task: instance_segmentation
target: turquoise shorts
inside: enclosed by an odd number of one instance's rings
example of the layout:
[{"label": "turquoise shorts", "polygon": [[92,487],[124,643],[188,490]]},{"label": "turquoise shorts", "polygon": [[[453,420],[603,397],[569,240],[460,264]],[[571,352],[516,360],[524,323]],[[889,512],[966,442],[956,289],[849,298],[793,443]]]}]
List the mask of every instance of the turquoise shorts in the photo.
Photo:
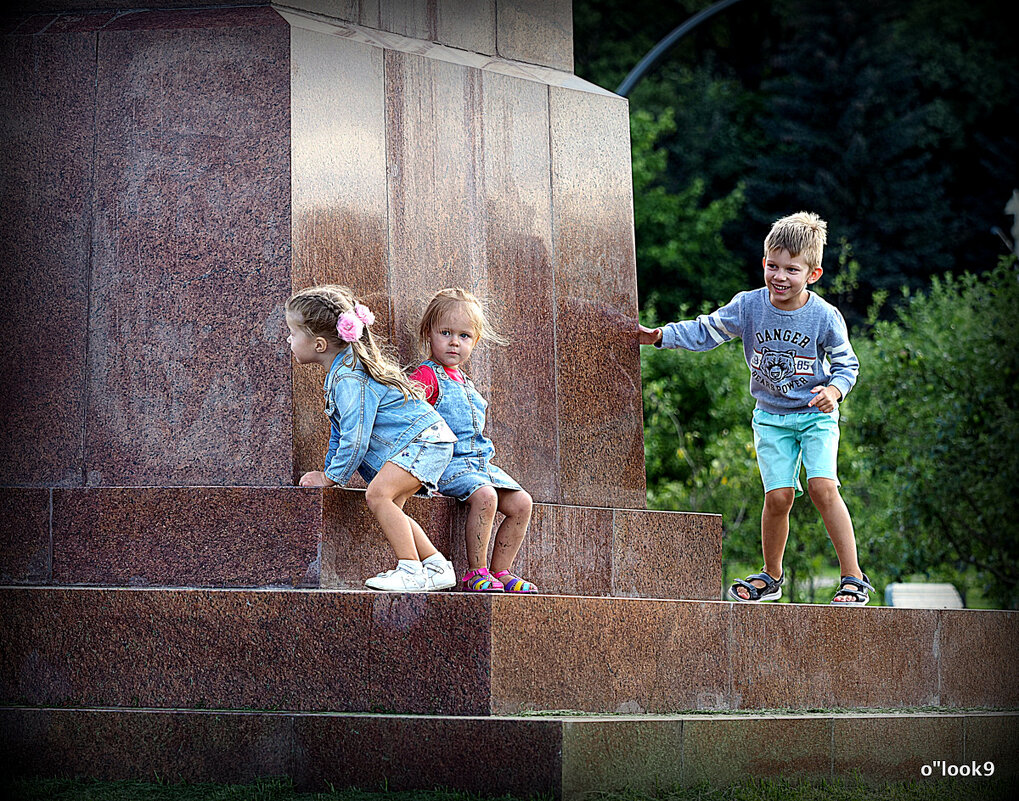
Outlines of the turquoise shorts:
[{"label": "turquoise shorts", "polygon": [[811,413],[773,414],[756,408],[753,413],[753,427],[758,464],[766,492],[781,488],[795,488],[797,497],[803,493],[800,479],[801,465],[805,467],[808,481],[812,478],[828,478],[839,484],[837,476],[837,455],[839,440],[839,413]]}]

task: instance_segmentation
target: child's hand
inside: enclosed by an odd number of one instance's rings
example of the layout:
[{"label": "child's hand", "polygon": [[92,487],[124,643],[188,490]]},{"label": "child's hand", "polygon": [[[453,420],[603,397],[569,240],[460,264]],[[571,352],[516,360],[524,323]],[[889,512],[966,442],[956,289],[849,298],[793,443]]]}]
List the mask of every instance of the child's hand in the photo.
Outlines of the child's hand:
[{"label": "child's hand", "polygon": [[661,328],[650,329],[642,325],[638,325],[639,331],[638,341],[640,345],[655,345],[661,341],[663,334]]},{"label": "child's hand", "polygon": [[299,481],[299,485],[303,487],[327,487],[334,486],[335,482],[330,479],[323,471],[313,471],[304,474]]},{"label": "child's hand", "polygon": [[821,412],[828,413],[834,412],[838,407],[838,403],[842,396],[840,391],[835,387],[829,385],[812,387],[811,391],[815,396],[808,404],[808,406],[816,406]]}]

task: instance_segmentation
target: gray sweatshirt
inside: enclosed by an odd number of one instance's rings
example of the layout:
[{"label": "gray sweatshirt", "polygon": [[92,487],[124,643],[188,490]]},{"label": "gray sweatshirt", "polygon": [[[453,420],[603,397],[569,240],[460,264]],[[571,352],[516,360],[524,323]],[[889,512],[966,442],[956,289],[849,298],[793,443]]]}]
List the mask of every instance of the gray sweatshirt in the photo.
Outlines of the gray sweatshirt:
[{"label": "gray sweatshirt", "polygon": [[859,363],[849,341],[846,323],[838,310],[811,291],[805,305],[794,311],[783,311],[771,305],[768,288],[763,288],[739,293],[727,304],[711,314],[664,326],[661,347],[706,351],[735,338],[742,338],[745,359],[751,371],[750,391],[759,409],[776,414],[819,412],[818,408],[807,405],[814,396],[809,390],[817,385],[830,385],[839,389],[844,399],[857,381]]}]

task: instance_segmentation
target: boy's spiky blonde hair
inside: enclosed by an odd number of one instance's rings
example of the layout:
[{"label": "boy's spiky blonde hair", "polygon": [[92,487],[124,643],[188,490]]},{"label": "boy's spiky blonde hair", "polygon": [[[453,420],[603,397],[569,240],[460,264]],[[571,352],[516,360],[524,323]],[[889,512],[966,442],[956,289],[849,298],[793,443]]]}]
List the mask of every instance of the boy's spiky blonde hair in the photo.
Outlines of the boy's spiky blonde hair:
[{"label": "boy's spiky blonde hair", "polygon": [[821,265],[827,234],[827,223],[814,213],[802,211],[776,220],[764,242],[764,256],[777,249],[786,249],[792,257],[802,256],[808,267],[813,269]]}]

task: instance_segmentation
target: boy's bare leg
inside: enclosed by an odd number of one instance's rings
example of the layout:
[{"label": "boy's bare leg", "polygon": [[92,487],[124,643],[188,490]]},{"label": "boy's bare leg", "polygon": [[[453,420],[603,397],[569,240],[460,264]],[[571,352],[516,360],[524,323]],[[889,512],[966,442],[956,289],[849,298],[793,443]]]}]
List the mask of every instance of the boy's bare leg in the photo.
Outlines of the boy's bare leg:
[{"label": "boy's bare leg", "polygon": [[[808,491],[812,501],[820,513],[839,560],[841,576],[853,576],[862,580],[863,574],[859,564],[854,529],[849,512],[839,492],[837,482],[832,479],[822,478],[813,478],[808,480]],[[854,596],[839,594],[833,599],[838,602],[855,601]]]},{"label": "boy's bare leg", "polygon": [[[792,487],[775,489],[766,493],[763,507],[761,528],[762,536],[762,548],[764,559],[764,571],[776,579],[782,576],[783,557],[789,533],[789,515],[795,499],[795,491]],[[749,599],[751,593],[744,587],[740,586],[735,590],[741,598]],[[765,582],[753,579],[752,584],[763,590]]]},{"label": "boy's bare leg", "polygon": [[520,548],[528,527],[533,507],[532,497],[525,491],[501,489],[497,491],[499,498],[499,510],[506,517],[497,530],[491,565],[493,574],[502,570],[509,570]]},{"label": "boy's bare leg", "polygon": [[474,570],[487,566],[488,548],[498,504],[498,497],[494,487],[484,486],[475,491],[466,501],[467,511],[467,519],[465,527],[465,543],[469,569]]}]

